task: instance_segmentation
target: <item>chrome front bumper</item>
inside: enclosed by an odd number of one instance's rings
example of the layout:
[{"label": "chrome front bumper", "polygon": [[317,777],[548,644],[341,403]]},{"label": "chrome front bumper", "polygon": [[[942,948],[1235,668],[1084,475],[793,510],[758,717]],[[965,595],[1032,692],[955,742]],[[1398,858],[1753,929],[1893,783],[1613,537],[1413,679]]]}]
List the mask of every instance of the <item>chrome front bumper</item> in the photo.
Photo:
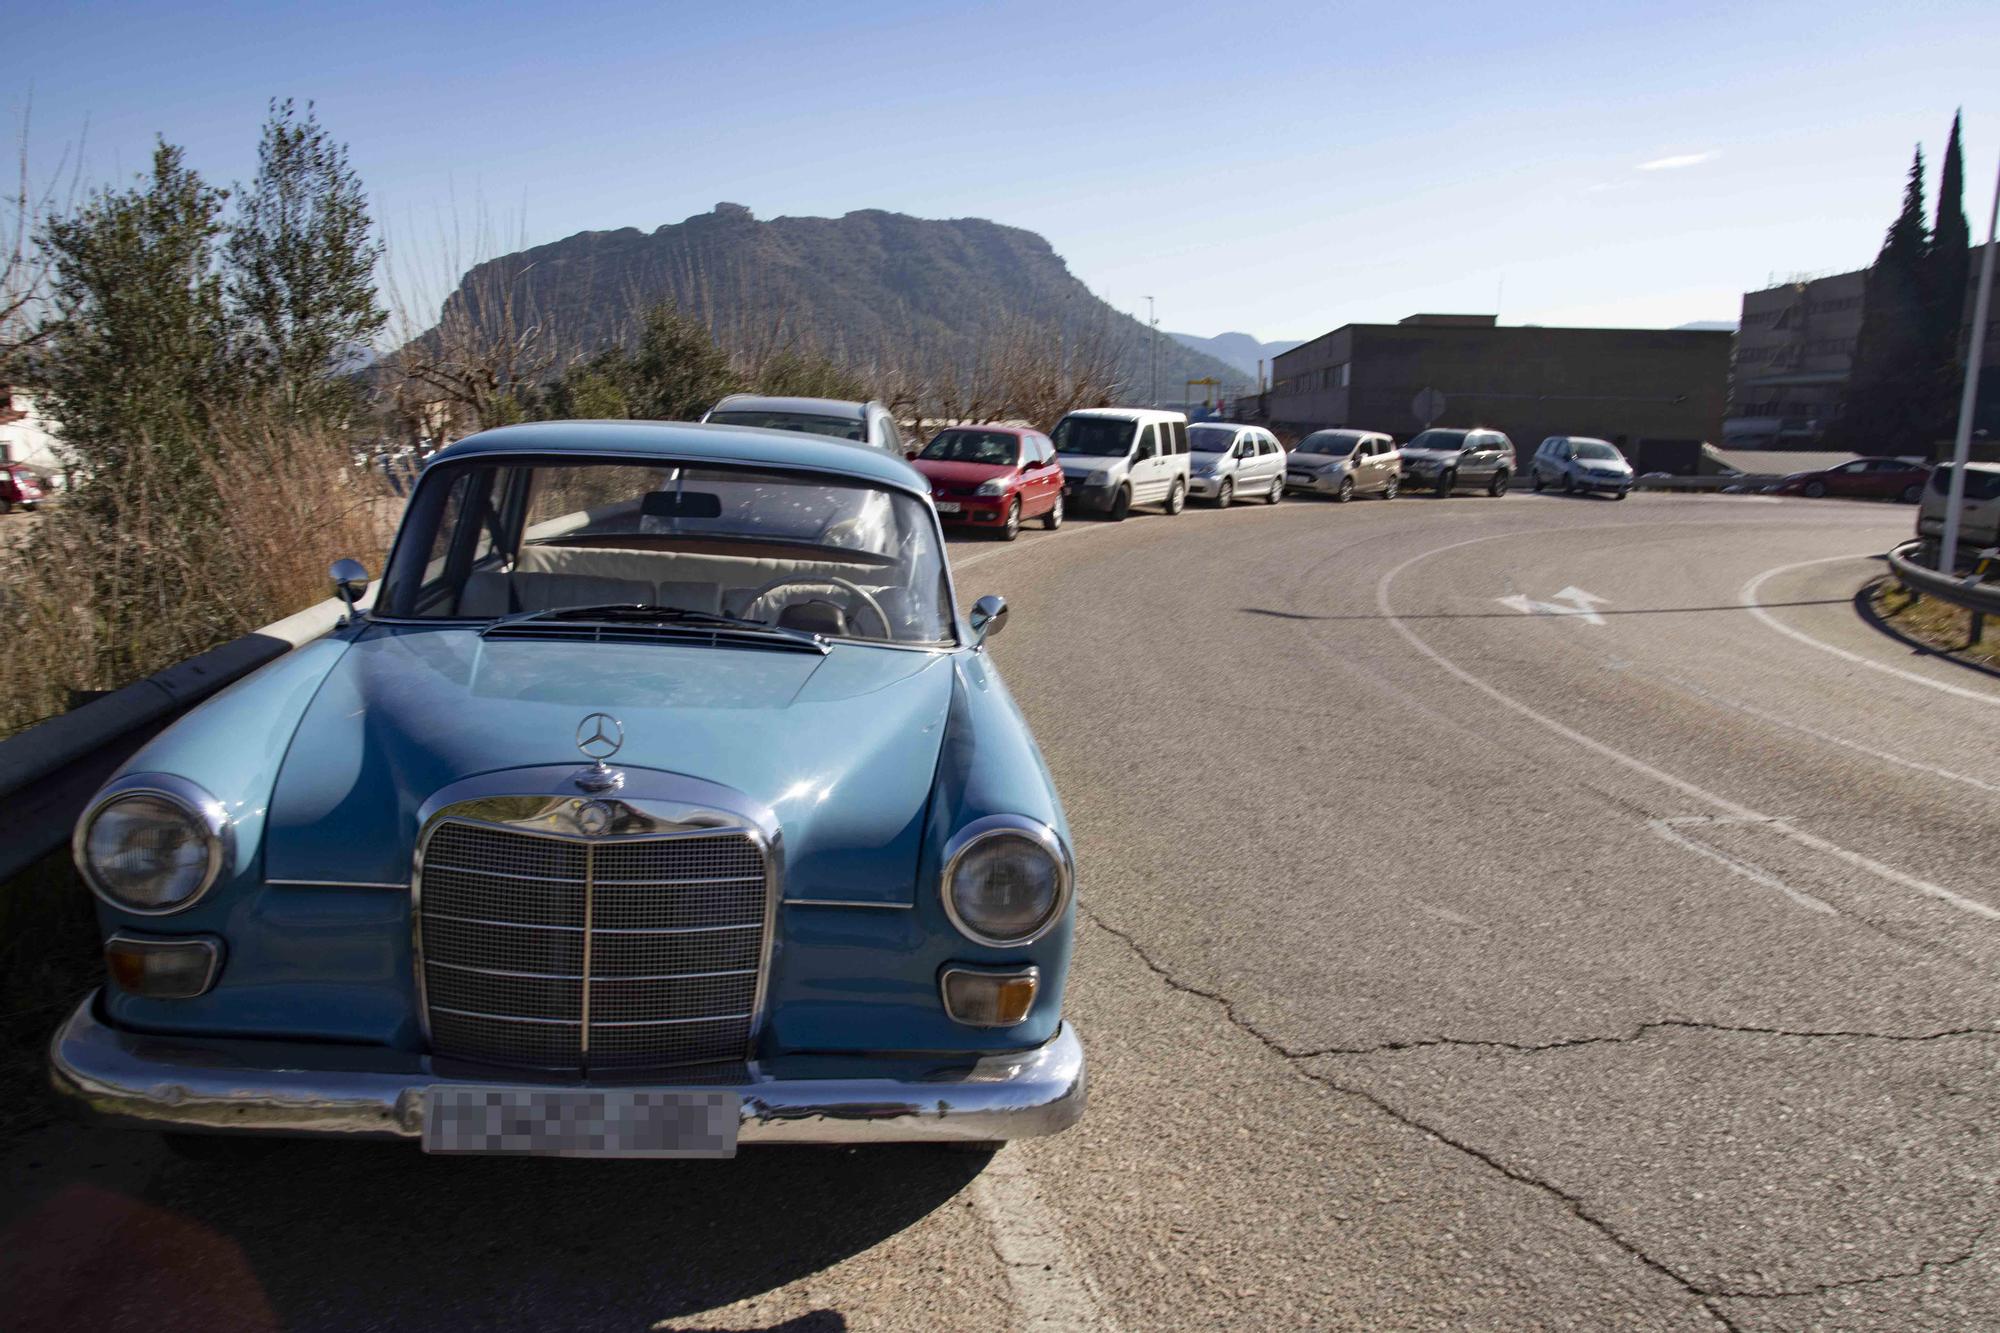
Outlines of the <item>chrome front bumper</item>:
[{"label": "chrome front bumper", "polygon": [[[426,1090],[439,1087],[519,1087],[523,1083],[435,1074],[427,1057],[375,1048],[255,1040],[138,1034],[110,1027],[99,1019],[95,993],[84,1001],[51,1040],[52,1084],[96,1117],[111,1123],[164,1130],[414,1140],[422,1136]],[[908,1060],[856,1057],[857,1073],[835,1079],[770,1076],[754,1065],[740,1084],[691,1083],[701,1091],[734,1091],[742,1097],[738,1144],[843,1144],[1001,1140],[1058,1133],[1080,1118],[1086,1102],[1085,1054],[1072,1026],[1065,1022],[1046,1045],[910,1078]],[[897,1067],[902,1076],[869,1076],[870,1064]],[[668,1089],[677,1085],[622,1084]]]}]

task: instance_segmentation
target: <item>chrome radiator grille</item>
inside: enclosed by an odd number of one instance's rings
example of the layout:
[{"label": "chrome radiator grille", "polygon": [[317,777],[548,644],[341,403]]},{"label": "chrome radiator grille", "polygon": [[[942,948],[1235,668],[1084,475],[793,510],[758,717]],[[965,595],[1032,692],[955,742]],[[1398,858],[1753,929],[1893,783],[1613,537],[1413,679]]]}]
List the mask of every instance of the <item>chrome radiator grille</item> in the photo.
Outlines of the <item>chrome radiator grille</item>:
[{"label": "chrome radiator grille", "polygon": [[433,827],[422,851],[418,912],[422,978],[434,1053],[490,1063],[581,1073],[742,1060],[748,1051],[765,945],[768,873],[760,842],[742,830],[684,833],[612,842],[539,835],[448,819]]}]

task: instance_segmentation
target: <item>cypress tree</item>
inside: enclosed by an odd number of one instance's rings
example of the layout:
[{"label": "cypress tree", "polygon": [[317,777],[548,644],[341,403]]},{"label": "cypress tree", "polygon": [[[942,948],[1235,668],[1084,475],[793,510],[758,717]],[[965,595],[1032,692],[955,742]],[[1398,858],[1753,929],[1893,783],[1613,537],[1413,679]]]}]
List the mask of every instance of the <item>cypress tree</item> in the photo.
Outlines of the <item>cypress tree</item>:
[{"label": "cypress tree", "polygon": [[1865,281],[1863,318],[1852,366],[1845,408],[1833,433],[1841,443],[1857,452],[1882,455],[1899,454],[1926,447],[1932,427],[1934,370],[1927,339],[1927,264],[1931,245],[1925,218],[1922,146],[1918,147],[1908,174],[1902,206]]},{"label": "cypress tree", "polygon": [[1960,336],[1965,316],[1965,300],[1970,274],[1970,230],[1962,207],[1963,165],[1959,115],[1955,115],[1940,176],[1935,223],[1926,267],[1927,325],[1927,348],[1934,373],[1931,439],[1947,437],[1953,431],[1961,380]]}]

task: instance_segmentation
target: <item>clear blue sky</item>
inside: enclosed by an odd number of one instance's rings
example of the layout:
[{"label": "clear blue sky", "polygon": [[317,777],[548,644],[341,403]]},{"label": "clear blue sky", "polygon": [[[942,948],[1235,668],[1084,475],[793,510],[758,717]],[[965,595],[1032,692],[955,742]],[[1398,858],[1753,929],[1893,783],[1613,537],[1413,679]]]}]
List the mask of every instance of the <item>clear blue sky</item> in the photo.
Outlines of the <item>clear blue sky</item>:
[{"label": "clear blue sky", "polygon": [[87,180],[115,179],[143,167],[155,132],[186,146],[196,167],[222,182],[252,174],[256,131],[268,97],[310,98],[351,153],[402,263],[434,274],[445,266],[442,231],[472,232],[481,213],[504,239],[542,242],[588,228],[655,227],[731,199],[768,218],[880,207],[930,217],[979,216],[1040,231],[1092,289],[1129,311],[1154,294],[1167,329],[1307,338],[1350,320],[1391,320],[1418,310],[1490,311],[1511,322],[1654,325],[1736,316],[1740,292],[1786,274],[1864,266],[1894,212],[1912,145],[1922,139],[1936,166],[1954,107],[1966,108],[1970,215],[1982,237],[2000,138],[2000,4],[1944,2],[1572,3],[1163,3],[587,4],[60,4],[19,4],[8,18],[9,110],[32,106],[31,153],[40,171],[80,143]]}]

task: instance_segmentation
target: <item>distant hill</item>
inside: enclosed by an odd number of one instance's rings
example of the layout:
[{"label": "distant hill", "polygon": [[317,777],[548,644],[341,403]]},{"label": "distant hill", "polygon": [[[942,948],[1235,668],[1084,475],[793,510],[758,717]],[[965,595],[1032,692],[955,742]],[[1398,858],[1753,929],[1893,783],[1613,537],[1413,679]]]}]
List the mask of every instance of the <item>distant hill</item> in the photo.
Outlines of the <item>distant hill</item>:
[{"label": "distant hill", "polygon": [[[626,339],[643,310],[666,299],[706,323],[724,346],[746,352],[792,346],[822,353],[864,371],[923,371],[944,366],[970,369],[992,353],[997,332],[1026,327],[1055,343],[1059,336],[1073,347],[1093,339],[1115,357],[1127,400],[1145,395],[1149,381],[1147,328],[1090,293],[1041,235],[979,219],[930,220],[877,210],[856,211],[839,218],[779,218],[760,222],[742,205],[724,203],[707,213],[645,233],[635,228],[579,234],[480,264],[468,272],[446,303],[487,329],[535,322],[550,330],[565,353],[580,356]],[[1178,400],[1184,380],[1212,376],[1240,389],[1251,379],[1232,365],[1163,337],[1158,341],[1160,399]],[[511,294],[512,312],[501,311],[498,293]]]},{"label": "distant hill", "polygon": [[1254,382],[1260,359],[1264,364],[1264,371],[1268,380],[1272,360],[1279,354],[1301,345],[1297,340],[1261,342],[1247,333],[1229,332],[1212,337],[1205,337],[1182,333],[1171,333],[1170,337],[1189,349],[1214,357],[1233,367]]}]

